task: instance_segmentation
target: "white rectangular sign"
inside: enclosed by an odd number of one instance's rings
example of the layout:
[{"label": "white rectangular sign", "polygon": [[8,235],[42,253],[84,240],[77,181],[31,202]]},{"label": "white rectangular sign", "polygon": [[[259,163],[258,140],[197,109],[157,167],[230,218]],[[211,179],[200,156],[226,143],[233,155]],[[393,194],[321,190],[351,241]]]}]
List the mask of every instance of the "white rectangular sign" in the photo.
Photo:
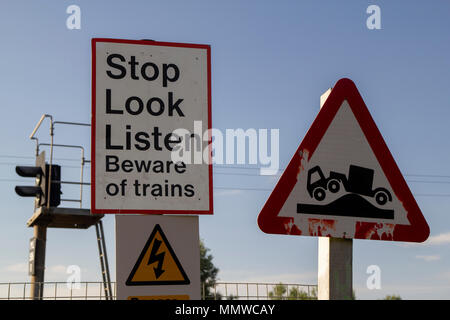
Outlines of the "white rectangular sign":
[{"label": "white rectangular sign", "polygon": [[116,215],[116,266],[117,300],[188,300],[200,300],[200,261],[198,216],[168,216]]},{"label": "white rectangular sign", "polygon": [[[213,214],[212,192],[211,135],[211,100],[210,47],[205,45],[110,39],[92,39],[92,128],[91,154],[92,158],[91,179],[91,212],[96,213],[138,213]],[[182,145],[193,154],[180,160],[174,160],[173,155]],[[173,132],[180,129],[190,133],[183,136]],[[202,162],[198,162],[199,148],[203,155]]]}]

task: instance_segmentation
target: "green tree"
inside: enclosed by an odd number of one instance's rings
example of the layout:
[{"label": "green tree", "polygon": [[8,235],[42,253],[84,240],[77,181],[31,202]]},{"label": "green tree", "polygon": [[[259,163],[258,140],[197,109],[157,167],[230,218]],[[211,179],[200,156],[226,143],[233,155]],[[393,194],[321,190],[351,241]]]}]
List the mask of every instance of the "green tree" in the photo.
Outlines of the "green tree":
[{"label": "green tree", "polygon": [[[269,292],[269,298],[273,300],[317,300],[317,291],[314,286],[308,295],[308,293],[302,290],[297,287],[292,287],[288,288],[288,286],[280,283],[273,288],[273,290]],[[289,288],[289,293],[288,291]]]},{"label": "green tree", "polygon": [[269,298],[273,300],[282,300],[286,299],[285,295],[287,290],[286,286],[284,284],[280,283],[276,285],[275,286],[272,291],[269,292]]},{"label": "green tree", "polygon": [[206,299],[222,298],[217,293],[215,298],[213,291],[212,293],[210,289],[213,289],[216,283],[217,277],[219,270],[213,263],[213,256],[207,252],[211,251],[209,248],[205,247],[204,242],[200,239],[200,273],[201,283],[203,296]]},{"label": "green tree", "polygon": [[309,294],[301,289],[300,291],[298,287],[294,287],[289,290],[288,300],[317,300],[317,293],[315,287],[312,288]]},{"label": "green tree", "polygon": [[316,286],[312,287],[312,288],[310,292],[310,297],[312,297],[312,300],[318,300],[317,289],[318,291],[317,286]]},{"label": "green tree", "polygon": [[[317,287],[313,287],[307,292],[301,290],[297,287],[290,287],[288,294],[287,292],[288,286],[281,283],[278,283],[274,288],[269,294],[269,298],[273,300],[318,300],[317,293]],[[356,300],[355,290],[353,290],[351,299]],[[397,296],[392,296],[395,297]]]},{"label": "green tree", "polygon": [[395,295],[389,295],[385,296],[382,300],[401,300],[403,299],[399,296],[401,295],[397,295],[393,294]]}]

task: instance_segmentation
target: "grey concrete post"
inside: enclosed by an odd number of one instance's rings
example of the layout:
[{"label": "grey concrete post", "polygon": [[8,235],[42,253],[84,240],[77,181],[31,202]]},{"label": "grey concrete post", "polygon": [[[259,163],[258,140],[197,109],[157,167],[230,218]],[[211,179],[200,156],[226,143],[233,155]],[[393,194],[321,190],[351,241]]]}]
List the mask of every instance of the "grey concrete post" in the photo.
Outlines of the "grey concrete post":
[{"label": "grey concrete post", "polygon": [[36,300],[41,300],[43,297],[44,284],[45,264],[46,238],[47,230],[47,226],[38,225],[34,225],[34,237],[36,238],[35,255],[35,270],[34,275],[31,276],[31,299]]}]

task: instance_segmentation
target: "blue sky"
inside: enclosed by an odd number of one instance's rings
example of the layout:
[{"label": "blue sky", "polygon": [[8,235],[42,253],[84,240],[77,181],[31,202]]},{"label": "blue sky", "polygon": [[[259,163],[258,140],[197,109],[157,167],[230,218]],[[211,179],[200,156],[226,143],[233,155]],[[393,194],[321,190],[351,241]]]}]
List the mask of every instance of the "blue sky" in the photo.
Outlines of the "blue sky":
[{"label": "blue sky", "polygon": [[[3,222],[0,226],[0,282],[28,281],[26,266],[31,229],[26,228],[26,221],[32,213],[32,200],[18,197],[13,190],[20,179],[14,172],[15,164],[33,164],[34,144],[28,137],[41,115],[46,113],[61,121],[90,122],[91,102],[91,58],[90,38],[97,37],[140,39],[209,44],[212,49],[212,126],[222,130],[229,128],[280,128],[280,166],[286,166],[318,112],[320,95],[342,77],[349,77],[355,82],[411,189],[430,226],[432,242],[420,245],[358,240],[354,241],[354,284],[358,298],[378,298],[395,293],[405,298],[450,298],[450,218],[447,213],[450,207],[450,153],[448,147],[450,108],[448,96],[448,80],[450,76],[450,44],[448,40],[450,3],[443,1],[224,1],[3,1],[0,5],[0,28],[2,35],[0,58],[0,102],[3,118],[0,134],[2,141],[0,156],[0,188]],[[245,170],[218,166],[215,170],[214,185],[225,189],[214,189],[215,215],[200,218],[200,235],[213,253],[221,281],[317,283],[317,238],[266,235],[257,228],[256,217],[279,177],[260,177],[255,167]],[[65,266],[76,264],[82,268],[82,281],[101,281],[94,230],[49,230],[47,252],[47,280],[66,281]],[[83,145],[90,150],[89,129],[57,127],[55,142]],[[63,166],[63,179],[76,179],[79,152],[56,150],[55,156]],[[366,289],[367,267],[373,264],[379,265],[382,272],[382,290]],[[114,275],[114,218],[110,215],[104,219],[111,268]],[[71,3],[81,7],[81,30],[68,30],[66,9]],[[373,3],[381,8],[381,30],[368,30],[366,8]],[[76,195],[78,188],[64,187],[65,196]],[[48,127],[42,126],[41,138],[46,138]],[[255,188],[264,190],[242,190],[238,188]],[[246,173],[255,175],[231,175],[234,173]],[[83,198],[90,199],[87,189]]]}]

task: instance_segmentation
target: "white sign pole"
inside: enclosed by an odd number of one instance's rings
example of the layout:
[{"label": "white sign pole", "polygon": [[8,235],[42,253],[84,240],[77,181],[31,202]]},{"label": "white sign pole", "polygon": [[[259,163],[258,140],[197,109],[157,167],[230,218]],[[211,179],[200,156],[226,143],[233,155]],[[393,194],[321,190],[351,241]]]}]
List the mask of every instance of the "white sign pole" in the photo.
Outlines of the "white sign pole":
[{"label": "white sign pole", "polygon": [[[345,239],[326,237],[318,237],[318,300],[351,300],[353,295],[352,284],[352,259],[353,239]],[[320,107],[322,107],[332,90],[328,89],[320,98]]]}]

